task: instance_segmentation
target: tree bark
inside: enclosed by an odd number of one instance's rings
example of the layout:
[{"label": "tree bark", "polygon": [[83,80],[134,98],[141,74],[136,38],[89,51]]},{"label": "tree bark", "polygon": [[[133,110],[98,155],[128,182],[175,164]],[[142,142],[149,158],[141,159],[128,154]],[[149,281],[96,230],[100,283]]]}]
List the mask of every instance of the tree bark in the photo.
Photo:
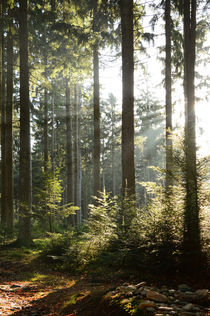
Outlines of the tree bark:
[{"label": "tree bark", "polygon": [[201,251],[200,234],[199,209],[198,196],[197,170],[196,163],[196,134],[195,111],[195,87],[194,83],[195,75],[195,57],[196,35],[196,0],[186,0],[184,3],[184,83],[185,105],[185,144],[186,166],[185,175],[186,193],[184,221],[184,257],[186,266],[190,269],[195,271],[199,268]]},{"label": "tree bark", "polygon": [[11,10],[10,8],[8,11],[8,22],[7,45],[7,90],[6,105],[6,109],[5,140],[6,140],[5,147],[6,166],[5,171],[5,209],[7,222],[6,224],[9,232],[13,232],[13,136],[12,129],[13,107],[13,41],[12,30],[13,22]]},{"label": "tree bark", "polygon": [[113,102],[111,102],[111,109],[112,113],[111,117],[112,121],[111,132],[111,154],[112,172],[112,193],[114,197],[116,193],[116,173],[115,156],[115,122],[115,103]]},{"label": "tree bark", "polygon": [[44,171],[47,172],[48,168],[48,99],[47,90],[45,87],[44,92]]},{"label": "tree bark", "polygon": [[122,44],[122,186],[123,194],[131,197],[135,199],[135,173],[134,150],[134,68],[133,45],[133,0],[121,0],[121,6],[120,4],[121,14]]},{"label": "tree bark", "polygon": [[165,32],[166,46],[165,69],[165,78],[166,94],[165,98],[166,102],[166,193],[170,193],[170,188],[172,184],[172,141],[171,137],[172,127],[172,108],[171,85],[171,7],[170,0],[166,0],[165,3]]},{"label": "tree bark", "polygon": [[[72,154],[73,150],[72,141],[72,114],[70,96],[70,89],[68,81],[68,79],[66,79],[66,156],[67,176],[67,203],[73,203],[73,158]],[[75,219],[74,215],[70,215],[69,219],[71,225],[75,225]]]},{"label": "tree bark", "polygon": [[4,46],[5,46],[4,33],[3,19],[4,13],[4,1],[0,2],[1,16],[0,15],[1,21],[1,26],[0,24],[1,30],[1,36],[0,41],[1,39],[0,48],[0,71],[1,69],[0,78],[0,82],[1,86],[0,89],[0,93],[1,119],[1,223],[2,227],[6,227],[6,211],[5,213],[6,208],[5,206],[6,200],[5,193],[6,173],[5,175],[6,167],[5,146],[6,143],[5,138],[5,123],[6,117],[5,119],[6,114],[5,103],[5,76],[4,65],[5,61]]},{"label": "tree bark", "polygon": [[55,132],[54,127],[55,119],[54,121],[55,113],[55,98],[53,94],[52,99],[52,113],[51,118],[52,122],[51,126],[52,124],[52,139],[51,152],[51,156],[52,170],[54,174],[55,168]]},{"label": "tree bark", "polygon": [[17,241],[20,246],[30,246],[32,242],[31,231],[30,207],[31,205],[30,187],[31,183],[30,178],[30,118],[29,95],[29,79],[28,56],[28,34],[27,11],[27,0],[20,0],[19,3],[20,12],[19,17],[19,30],[20,52],[20,175],[19,196],[20,200],[19,215],[19,228],[18,239]]},{"label": "tree bark", "polygon": [[82,172],[81,153],[81,128],[80,130],[81,122],[80,116],[81,110],[81,97],[82,99],[81,91],[81,87],[79,84],[78,89],[78,205],[80,208],[77,212],[77,223],[80,224],[81,224],[82,220],[82,208],[81,210],[82,204],[81,205],[82,198]]},{"label": "tree bark", "polygon": [[100,190],[100,153],[101,149],[100,138],[100,102],[99,81],[99,63],[98,48],[97,43],[94,47],[93,56],[94,79],[94,151],[93,155],[94,169],[94,196],[98,196],[98,194]]},{"label": "tree bark", "polygon": [[[74,205],[80,207],[79,202],[79,145],[78,138],[79,140],[78,129],[78,88],[76,84],[75,83],[74,90],[74,134]],[[75,220],[76,224],[79,224],[79,218],[78,211],[77,212]]]}]

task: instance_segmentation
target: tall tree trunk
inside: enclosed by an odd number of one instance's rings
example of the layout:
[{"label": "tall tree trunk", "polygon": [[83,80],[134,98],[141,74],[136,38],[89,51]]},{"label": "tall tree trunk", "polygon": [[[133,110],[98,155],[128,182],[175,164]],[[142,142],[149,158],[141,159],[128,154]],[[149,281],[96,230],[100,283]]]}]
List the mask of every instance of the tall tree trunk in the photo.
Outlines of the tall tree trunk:
[{"label": "tall tree trunk", "polygon": [[75,94],[74,109],[74,205],[78,206],[80,208],[77,212],[76,217],[76,221],[77,225],[80,224],[81,220],[81,192],[80,194],[81,188],[81,184],[80,159],[80,154],[79,133],[79,94],[78,87],[76,84],[74,88],[75,89],[74,94]]},{"label": "tall tree trunk", "polygon": [[7,45],[7,87],[6,110],[6,118],[5,131],[6,135],[5,140],[6,140],[5,149],[6,162],[5,177],[6,182],[5,185],[6,190],[5,191],[5,195],[6,199],[5,204],[5,209],[7,221],[7,225],[8,231],[13,232],[13,140],[12,129],[13,107],[13,39],[12,34],[13,20],[11,15],[11,11],[9,8],[8,15],[8,22]]},{"label": "tall tree trunk", "polygon": [[115,115],[115,104],[113,103],[111,104],[112,110],[111,108],[112,114],[112,118],[111,135],[111,154],[112,172],[112,193],[114,197],[116,193],[116,174],[115,157],[115,137],[114,133]]},{"label": "tall tree trunk", "polygon": [[99,90],[99,63],[98,48],[97,43],[94,47],[93,56],[94,79],[94,151],[93,155],[94,171],[94,196],[97,196],[99,191],[100,191],[100,149],[101,146],[100,141],[100,106],[99,95],[100,97]]},{"label": "tall tree trunk", "polygon": [[[78,101],[77,86],[75,83],[74,88],[74,205],[79,206],[78,203],[78,172],[79,174],[78,165]],[[77,224],[77,214],[76,217],[75,221]]]},{"label": "tall tree trunk", "polygon": [[[71,203],[73,204],[73,159],[72,153],[73,149],[72,142],[72,115],[71,106],[70,93],[70,89],[68,81],[68,79],[66,79],[66,156],[67,176],[67,204]],[[74,215],[70,215],[69,221],[70,220],[70,225],[75,225],[75,219]]]},{"label": "tall tree trunk", "polygon": [[81,92],[81,86],[78,86],[78,205],[80,208],[77,213],[77,222],[79,225],[82,221],[82,211],[81,207],[82,195],[81,189],[82,191],[82,172],[81,153],[81,129],[80,131],[81,121],[80,117],[81,109],[81,101],[82,97]]},{"label": "tall tree trunk", "polygon": [[122,98],[122,185],[123,195],[127,194],[129,196],[135,197],[135,173],[134,150],[134,68],[133,45],[133,0],[121,0],[121,6],[120,4],[121,14],[122,44],[122,89],[123,93]]},{"label": "tall tree trunk", "polygon": [[55,98],[53,94],[52,96],[52,112],[51,119],[52,125],[51,123],[52,127],[52,139],[51,152],[51,156],[52,170],[54,174],[55,168],[55,132],[54,127],[55,119],[54,121],[55,111]]},{"label": "tall tree trunk", "polygon": [[165,69],[165,78],[166,94],[165,98],[166,104],[166,193],[170,193],[170,188],[172,184],[172,141],[171,137],[172,127],[172,111],[171,88],[171,7],[170,0],[166,0],[165,3],[165,32],[166,46]]},{"label": "tall tree trunk", "polygon": [[47,172],[48,166],[48,99],[47,90],[45,87],[44,92],[44,171]]},{"label": "tall tree trunk", "polygon": [[200,235],[199,208],[198,197],[197,171],[196,164],[196,135],[195,112],[195,88],[194,84],[195,72],[195,56],[196,34],[196,0],[185,0],[184,3],[184,71],[185,69],[184,78],[185,108],[185,143],[186,165],[185,177],[186,185],[186,199],[184,219],[184,256],[187,267],[195,271],[199,267],[201,250]]},{"label": "tall tree trunk", "polygon": [[5,110],[5,73],[4,68],[5,60],[4,47],[5,43],[4,38],[4,28],[3,24],[4,8],[4,1],[0,2],[1,16],[0,15],[1,21],[1,26],[0,24],[1,30],[1,36],[0,51],[1,55],[0,56],[0,64],[1,62],[0,69],[1,70],[0,77],[0,85],[1,83],[0,90],[1,88],[0,92],[1,120],[1,224],[4,228],[6,225],[6,209],[5,204],[6,200],[5,193],[6,173],[5,175],[6,167],[5,146],[6,143],[5,138],[5,115],[6,117]]},{"label": "tall tree trunk", "polygon": [[102,156],[101,154],[102,158],[102,167],[103,165],[102,172],[102,187],[103,193],[106,189],[106,182],[105,167],[105,144],[104,139],[103,137],[102,144],[102,149],[103,147],[102,152]]},{"label": "tall tree trunk", "polygon": [[19,223],[18,244],[22,246],[28,246],[32,243],[31,230],[30,208],[31,204],[30,197],[31,199],[30,192],[31,192],[30,187],[31,183],[30,178],[30,117],[29,94],[29,79],[28,56],[28,34],[27,11],[27,0],[20,0],[19,3],[19,26],[20,54],[20,175],[19,196],[20,200],[19,215]]}]

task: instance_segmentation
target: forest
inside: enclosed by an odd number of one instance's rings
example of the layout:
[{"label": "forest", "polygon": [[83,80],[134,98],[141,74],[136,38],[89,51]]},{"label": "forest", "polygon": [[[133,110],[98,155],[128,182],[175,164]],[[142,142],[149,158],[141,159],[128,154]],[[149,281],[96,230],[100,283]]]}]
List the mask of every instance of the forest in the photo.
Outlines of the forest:
[{"label": "forest", "polygon": [[82,315],[86,316],[111,315],[208,315],[209,297],[208,285],[209,269],[210,153],[209,104],[209,0],[12,0],[0,0],[0,223],[0,315]]}]

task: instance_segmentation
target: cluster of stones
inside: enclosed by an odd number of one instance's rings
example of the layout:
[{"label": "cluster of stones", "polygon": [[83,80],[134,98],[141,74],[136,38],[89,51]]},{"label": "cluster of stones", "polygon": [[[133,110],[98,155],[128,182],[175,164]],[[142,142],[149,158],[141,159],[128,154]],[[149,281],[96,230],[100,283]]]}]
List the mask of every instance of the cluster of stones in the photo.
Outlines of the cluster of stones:
[{"label": "cluster of stones", "polygon": [[132,301],[133,298],[135,298],[139,301],[138,310],[145,310],[147,313],[147,315],[154,315],[158,316],[165,315],[194,316],[203,316],[210,315],[210,310],[208,311],[208,305],[210,297],[210,292],[206,289],[200,289],[195,291],[189,286],[185,284],[179,285],[177,290],[173,289],[169,289],[168,287],[164,286],[158,289],[154,287],[147,286],[146,282],[142,282],[135,285],[127,284],[117,287],[114,291],[110,292],[110,296],[119,295],[126,298],[122,301],[125,305]]}]

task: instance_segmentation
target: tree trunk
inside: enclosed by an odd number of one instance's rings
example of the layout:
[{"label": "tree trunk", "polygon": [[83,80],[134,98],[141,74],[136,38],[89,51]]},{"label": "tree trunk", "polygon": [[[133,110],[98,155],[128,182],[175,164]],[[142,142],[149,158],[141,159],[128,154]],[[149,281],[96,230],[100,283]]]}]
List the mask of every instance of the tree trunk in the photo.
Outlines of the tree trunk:
[{"label": "tree trunk", "polygon": [[52,124],[52,139],[51,152],[51,156],[52,170],[54,174],[55,168],[55,135],[54,124],[55,108],[55,99],[53,94],[52,99],[52,118],[51,116]]},{"label": "tree trunk", "polygon": [[5,204],[5,209],[7,221],[7,227],[9,232],[13,232],[13,140],[12,129],[13,107],[13,41],[12,32],[13,20],[11,15],[11,11],[9,8],[8,15],[8,22],[7,45],[7,89],[6,106],[6,110],[5,139],[6,140],[5,147],[6,166],[5,173],[5,195],[6,199]]},{"label": "tree trunk", "polygon": [[123,195],[127,195],[135,199],[135,173],[134,150],[134,69],[133,46],[133,0],[121,0],[121,18],[122,40],[122,88],[123,92],[122,99],[122,185]]},{"label": "tree trunk", "polygon": [[99,64],[98,47],[99,46],[95,45],[93,53],[93,58],[94,78],[94,151],[93,155],[94,171],[94,196],[97,196],[100,189],[100,146],[100,111],[99,90]]},{"label": "tree trunk", "polygon": [[1,16],[0,15],[1,21],[1,26],[0,24],[1,30],[1,36],[0,41],[1,39],[0,48],[0,72],[1,70],[0,77],[0,85],[1,83],[0,90],[1,88],[0,92],[1,120],[1,223],[2,227],[6,227],[6,214],[5,210],[6,210],[5,204],[6,200],[5,196],[5,192],[6,174],[5,175],[6,167],[5,146],[6,143],[5,138],[5,115],[6,117],[5,110],[5,75],[4,66],[5,62],[4,45],[5,41],[4,40],[4,28],[3,23],[4,9],[3,2],[4,1],[0,2]]},{"label": "tree trunk", "polygon": [[[71,108],[70,93],[70,89],[68,81],[68,79],[66,79],[66,156],[67,176],[67,204],[72,203],[73,205],[73,165],[72,154],[73,150],[72,141],[72,113]],[[70,215],[69,221],[70,220],[70,225],[75,225],[75,219],[74,215]]]},{"label": "tree trunk", "polygon": [[30,246],[32,242],[31,231],[30,206],[31,206],[30,195],[31,190],[30,189],[31,182],[30,179],[30,118],[29,95],[29,79],[28,56],[28,34],[27,11],[27,0],[22,0],[18,2],[20,7],[19,18],[19,23],[20,59],[20,175],[19,196],[20,200],[19,215],[19,228],[18,239],[17,241],[20,246]]},{"label": "tree trunk", "polygon": [[165,32],[166,46],[165,69],[165,78],[166,94],[165,98],[166,102],[166,193],[170,193],[170,188],[172,184],[172,141],[171,137],[172,127],[172,112],[171,89],[171,7],[170,0],[166,0],[165,3]]},{"label": "tree trunk", "polygon": [[111,153],[112,171],[112,193],[114,197],[116,193],[116,174],[115,157],[115,137],[114,133],[115,115],[115,104],[113,103],[111,104],[112,110],[112,119],[111,136]]},{"label": "tree trunk", "polygon": [[185,109],[185,143],[186,165],[185,175],[186,187],[186,195],[184,221],[184,255],[185,263],[187,268],[195,271],[199,268],[201,251],[200,234],[199,212],[198,191],[196,161],[196,146],[195,101],[195,88],[194,84],[195,72],[195,56],[196,34],[196,0],[186,0],[184,4],[184,76]]},{"label": "tree trunk", "polygon": [[81,207],[82,195],[81,189],[82,191],[82,172],[81,153],[81,132],[80,127],[81,122],[80,118],[81,106],[81,97],[82,99],[81,92],[81,86],[79,86],[78,89],[78,205],[80,208],[77,212],[77,222],[79,225],[82,221],[82,211]]},{"label": "tree trunk", "polygon": [[[78,95],[77,86],[75,83],[74,90],[74,204],[75,206],[79,206],[78,203],[79,203],[78,198],[78,178],[79,174],[78,163]],[[77,214],[76,216],[75,220],[76,224],[78,224],[77,220],[78,218]]]},{"label": "tree trunk", "polygon": [[48,97],[46,87],[44,90],[44,171],[47,172],[48,166]]}]

